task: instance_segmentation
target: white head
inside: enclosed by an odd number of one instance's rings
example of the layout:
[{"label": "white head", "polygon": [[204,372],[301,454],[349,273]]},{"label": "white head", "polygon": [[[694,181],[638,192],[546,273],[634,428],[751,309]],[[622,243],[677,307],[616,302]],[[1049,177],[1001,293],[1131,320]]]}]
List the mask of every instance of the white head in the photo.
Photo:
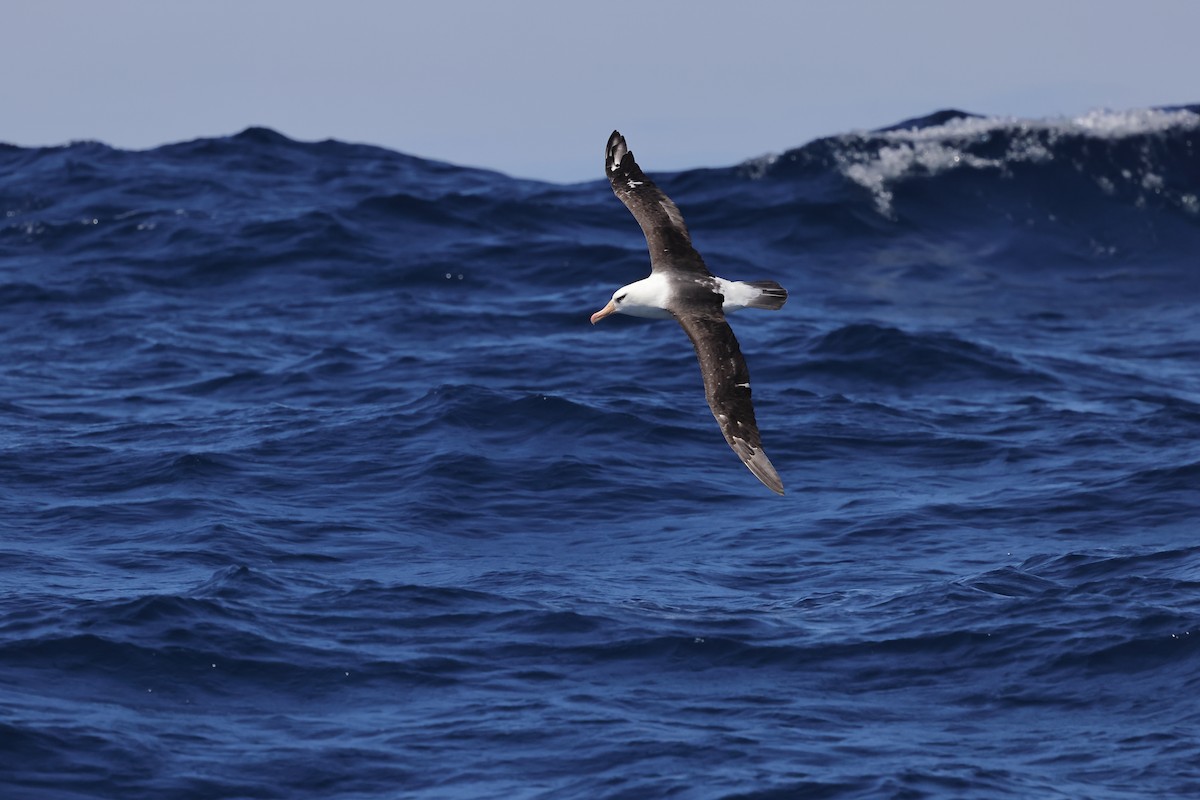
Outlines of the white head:
[{"label": "white head", "polygon": [[672,316],[667,309],[669,292],[667,282],[659,275],[653,274],[646,278],[618,289],[604,308],[592,315],[590,319],[593,324],[614,313],[650,318],[668,318]]}]

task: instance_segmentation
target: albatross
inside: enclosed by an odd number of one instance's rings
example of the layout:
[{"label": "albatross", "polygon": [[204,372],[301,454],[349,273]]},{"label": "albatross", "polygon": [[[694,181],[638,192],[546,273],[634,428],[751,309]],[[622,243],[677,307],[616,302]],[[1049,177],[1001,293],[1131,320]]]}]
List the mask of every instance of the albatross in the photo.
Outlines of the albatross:
[{"label": "albatross", "polygon": [[724,315],[746,308],[778,310],[786,303],[787,291],[775,281],[730,281],[712,274],[693,245],[681,212],[672,200],[644,174],[619,131],[614,131],[606,144],[605,170],[614,192],[637,220],[646,238],[651,262],[650,276],[617,289],[606,306],[591,316],[592,325],[615,313],[648,318],[674,318],[689,336],[699,360],[707,401],[729,446],[764,485],[778,494],[784,493],[781,479],[764,452],[752,405],[749,371],[737,340]]}]

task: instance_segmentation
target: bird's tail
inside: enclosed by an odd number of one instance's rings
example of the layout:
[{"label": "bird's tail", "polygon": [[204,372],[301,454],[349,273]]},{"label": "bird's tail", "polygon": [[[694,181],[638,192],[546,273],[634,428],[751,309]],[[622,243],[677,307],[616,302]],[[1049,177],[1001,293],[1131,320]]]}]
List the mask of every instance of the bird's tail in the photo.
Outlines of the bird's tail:
[{"label": "bird's tail", "polygon": [[764,281],[756,281],[742,282],[746,286],[758,290],[757,294],[749,298],[745,307],[769,310],[779,310],[785,303],[788,297],[788,291],[775,281],[766,280]]}]

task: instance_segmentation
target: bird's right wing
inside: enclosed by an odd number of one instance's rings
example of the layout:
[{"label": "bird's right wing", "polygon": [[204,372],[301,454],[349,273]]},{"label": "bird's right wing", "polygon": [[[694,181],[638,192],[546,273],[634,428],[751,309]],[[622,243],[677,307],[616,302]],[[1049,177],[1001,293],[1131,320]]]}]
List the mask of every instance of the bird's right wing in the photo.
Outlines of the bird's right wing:
[{"label": "bird's right wing", "polygon": [[711,275],[697,251],[692,246],[689,233],[681,213],[675,204],[640,168],[622,135],[613,130],[606,147],[606,174],[616,195],[627,207],[638,222],[646,238],[653,270],[668,264],[673,268],[693,273],[698,277],[707,277]]}]

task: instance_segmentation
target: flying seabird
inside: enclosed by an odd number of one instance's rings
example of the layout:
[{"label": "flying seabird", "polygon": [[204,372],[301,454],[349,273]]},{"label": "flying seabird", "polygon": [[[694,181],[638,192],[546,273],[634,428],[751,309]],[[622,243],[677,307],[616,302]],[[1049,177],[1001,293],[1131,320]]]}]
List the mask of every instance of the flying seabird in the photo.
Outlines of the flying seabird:
[{"label": "flying seabird", "polygon": [[615,312],[647,318],[676,318],[693,343],[701,369],[707,401],[728,443],[753,474],[772,491],[783,495],[782,482],[763,450],[751,400],[749,372],[737,341],[724,315],[745,308],[777,310],[785,304],[788,292],[775,281],[738,282],[713,276],[693,246],[682,215],[675,203],[644,174],[622,136],[615,130],[606,145],[606,172],[615,193],[636,218],[647,240],[651,263],[651,276],[618,289],[605,307],[591,316],[592,325]]}]

